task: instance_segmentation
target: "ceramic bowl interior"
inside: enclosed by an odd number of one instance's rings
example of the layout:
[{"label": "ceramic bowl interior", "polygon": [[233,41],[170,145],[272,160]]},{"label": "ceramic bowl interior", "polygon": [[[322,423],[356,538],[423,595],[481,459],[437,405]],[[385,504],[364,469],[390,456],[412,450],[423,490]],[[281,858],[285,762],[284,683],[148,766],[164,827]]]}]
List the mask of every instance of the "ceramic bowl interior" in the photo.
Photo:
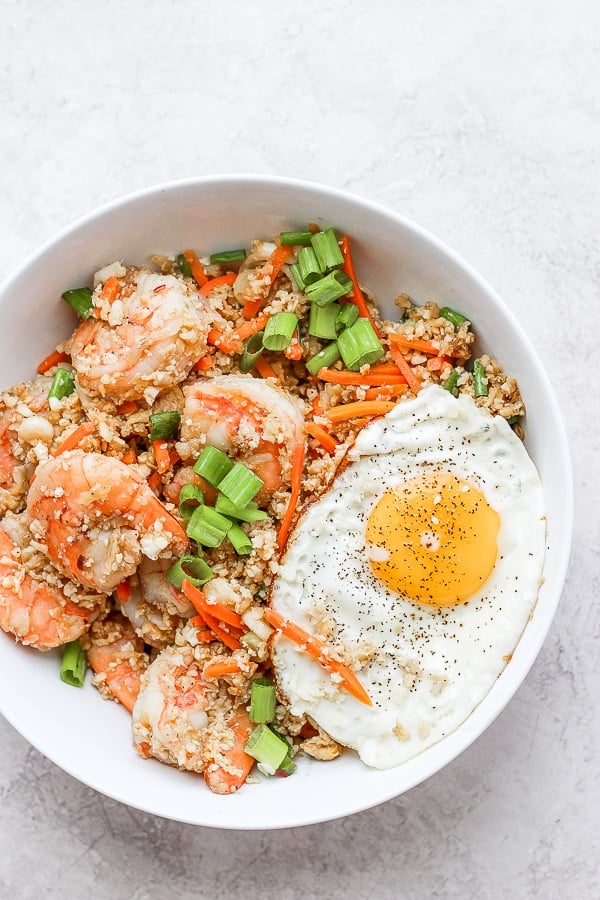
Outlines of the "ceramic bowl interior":
[{"label": "ceramic bowl interior", "polygon": [[537,356],[511,312],[473,269],[443,244],[396,213],[345,193],[301,181],[245,176],[196,179],[153,188],[114,203],[76,223],[36,253],[6,284],[0,292],[0,333],[4,344],[0,360],[0,388],[33,377],[36,363],[70,332],[76,322],[59,298],[64,289],[89,282],[91,272],[116,259],[143,265],[151,253],[174,253],[191,246],[203,253],[247,244],[255,236],[267,237],[311,222],[332,225],[352,235],[356,267],[362,281],[374,291],[386,316],[393,317],[395,294],[404,290],[420,302],[430,298],[460,309],[474,321],[480,350],[490,351],[518,379],[528,412],[526,419],[526,445],[540,472],[547,504],[548,544],[543,583],[537,606],[511,661],[486,697],[457,731],[410,761],[389,771],[366,769],[351,752],[328,764],[304,759],[292,779],[266,779],[228,798],[210,794],[199,777],[138,757],[131,747],[129,714],[120,706],[104,701],[88,683],[81,691],[67,686],[58,679],[59,652],[42,654],[22,648],[0,633],[0,711],[29,742],[68,773],[97,790],[134,807],[173,819],[207,826],[246,829],[280,828],[331,819],[376,805],[411,788],[442,768],[485,730],[514,694],[538,654],[558,603],[568,560],[571,531],[571,473],[565,434],[552,389]]}]

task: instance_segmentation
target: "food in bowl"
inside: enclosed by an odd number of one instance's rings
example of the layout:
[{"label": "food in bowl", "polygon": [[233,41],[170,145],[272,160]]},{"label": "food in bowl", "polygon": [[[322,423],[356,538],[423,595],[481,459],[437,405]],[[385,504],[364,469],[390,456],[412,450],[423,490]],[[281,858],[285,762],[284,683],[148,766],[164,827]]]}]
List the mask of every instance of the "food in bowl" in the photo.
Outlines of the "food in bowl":
[{"label": "food in bowl", "polygon": [[[202,774],[214,793],[231,793],[246,781],[256,760],[264,774],[293,774],[300,752],[327,761],[349,746],[377,768],[398,764],[456,728],[486,694],[509,658],[537,598],[545,535],[543,503],[538,477],[520,440],[524,408],[516,382],[487,354],[471,359],[475,337],[469,320],[457,310],[430,302],[418,306],[399,293],[397,321],[383,320],[369,291],[360,285],[353,267],[350,239],[331,230],[308,229],[199,258],[194,251],[152,259],[153,270],[116,262],[95,273],[92,288],[68,287],[63,297],[82,317],[76,331],[41,364],[39,378],[2,395],[2,585],[0,625],[18,640],[40,650],[66,645],[62,676],[78,684],[87,659],[100,692],[132,710],[133,743],[139,754]],[[524,572],[519,534],[528,533]]]}]

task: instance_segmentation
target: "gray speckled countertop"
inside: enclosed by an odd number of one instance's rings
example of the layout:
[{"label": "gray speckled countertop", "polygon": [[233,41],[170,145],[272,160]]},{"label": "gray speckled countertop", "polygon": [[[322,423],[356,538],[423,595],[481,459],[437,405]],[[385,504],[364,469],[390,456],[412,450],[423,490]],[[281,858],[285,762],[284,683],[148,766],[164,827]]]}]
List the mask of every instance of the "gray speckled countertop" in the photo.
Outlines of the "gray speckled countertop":
[{"label": "gray speckled countertop", "polygon": [[544,647],[523,687],[492,727],[466,752],[436,776],[395,801],[340,821],[276,833],[223,832],[163,821],[106,799],[66,775],[29,746],[4,720],[0,721],[0,898],[36,899],[80,895],[100,900],[286,898],[478,898],[596,898],[600,896],[600,708],[598,690],[599,429],[597,400],[592,392],[598,369],[600,148],[600,8],[595,0],[377,2],[309,0],[301,4],[129,0],[87,4],[72,0],[0,3],[0,276],[68,222],[107,200],[152,183],[191,175],[239,171],[293,175],[342,187],[395,208],[438,235],[466,257],[498,290],[526,327],[550,375],[571,436],[576,486],[576,513],[572,561],[561,606]]}]

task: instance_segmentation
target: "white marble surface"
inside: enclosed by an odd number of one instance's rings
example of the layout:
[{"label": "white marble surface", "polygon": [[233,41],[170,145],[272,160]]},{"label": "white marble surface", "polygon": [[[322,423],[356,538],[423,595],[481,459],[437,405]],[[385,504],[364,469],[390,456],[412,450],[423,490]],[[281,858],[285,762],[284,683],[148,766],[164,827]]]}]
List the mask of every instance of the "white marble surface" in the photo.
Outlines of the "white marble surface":
[{"label": "white marble surface", "polygon": [[79,215],[109,199],[154,182],[197,174],[241,171],[299,176],[339,186],[383,202],[435,232],[470,260],[497,288],[527,328],[555,386],[572,440],[577,502],[572,561],[560,610],[539,659],[512,703],[483,737],[444,771],[403,797],[345,820],[279,833],[220,832],[163,821],[108,801],[56,769],[0,720],[0,898],[40,898],[76,895],[105,900],[160,898],[346,898],[386,900],[393,898],[596,898],[600,896],[600,747],[598,573],[600,432],[594,387],[598,371],[600,243],[599,9],[597,0],[363,2],[260,2],[106,0],[94,4],[71,0],[3,0],[0,4],[0,275],[4,276],[42,241]]}]

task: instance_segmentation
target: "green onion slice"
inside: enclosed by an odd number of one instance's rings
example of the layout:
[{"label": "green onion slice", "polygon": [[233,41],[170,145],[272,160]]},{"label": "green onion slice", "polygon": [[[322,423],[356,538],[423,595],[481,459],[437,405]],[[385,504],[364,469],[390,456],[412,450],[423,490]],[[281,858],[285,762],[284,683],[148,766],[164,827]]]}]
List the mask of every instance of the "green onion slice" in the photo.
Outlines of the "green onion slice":
[{"label": "green onion slice", "polygon": [[473,366],[474,391],[476,397],[488,396],[488,383],[483,364],[479,360],[475,360]]},{"label": "green onion slice", "polygon": [[209,547],[219,547],[231,527],[231,521],[211,507],[203,505],[196,508],[188,522],[186,532],[189,537],[201,545]]},{"label": "green onion slice", "polygon": [[62,299],[75,310],[76,313],[83,319],[87,319],[91,313],[93,306],[93,293],[91,289],[87,288],[69,289],[61,294]]},{"label": "green onion slice", "polygon": [[259,509],[255,503],[251,502],[242,507],[233,503],[223,494],[219,493],[216,500],[214,508],[222,514],[230,518],[249,523],[254,523],[268,518],[268,514],[263,510]]},{"label": "green onion slice", "polygon": [[299,273],[304,284],[308,286],[317,281],[322,277],[324,270],[320,265],[316,255],[312,247],[303,247],[298,254],[298,263]]},{"label": "green onion slice", "polygon": [[149,438],[151,442],[158,440],[162,440],[171,438],[175,436],[177,432],[181,418],[180,412],[173,410],[151,414],[149,415],[150,429],[150,433]]},{"label": "green onion slice", "polygon": [[71,686],[78,687],[82,687],[83,685],[87,668],[87,658],[85,653],[81,647],[78,640],[74,640],[64,645],[60,671],[60,677],[62,681]]},{"label": "green onion slice", "polygon": [[262,341],[265,348],[270,350],[279,351],[283,350],[289,346],[294,332],[298,325],[298,318],[294,313],[288,312],[279,312],[270,316],[266,324]]},{"label": "green onion slice", "polygon": [[176,258],[177,264],[182,274],[187,277],[192,277],[192,271],[190,266],[187,260],[183,254],[179,254]]},{"label": "green onion slice", "polygon": [[457,396],[458,391],[457,388],[458,380],[460,373],[458,369],[455,367],[446,380],[443,382],[442,387],[447,390],[455,396]]},{"label": "green onion slice", "polygon": [[183,580],[189,580],[194,586],[199,587],[211,580],[214,576],[213,571],[203,558],[189,554],[185,554],[178,560],[167,570],[166,574],[167,580],[180,591]]},{"label": "green onion slice", "polygon": [[298,264],[294,264],[290,266],[290,272],[295,283],[299,290],[304,292],[306,288],[306,284],[302,278]]},{"label": "green onion slice", "polygon": [[312,235],[311,242],[320,265],[323,271],[328,271],[336,267],[344,264],[344,258],[342,254],[333,227],[321,232]]},{"label": "green onion slice", "polygon": [[60,400],[72,394],[75,389],[74,373],[71,369],[58,368],[53,377],[48,393],[48,400],[53,398]]},{"label": "green onion slice", "polygon": [[306,362],[306,368],[312,375],[316,375],[321,368],[331,366],[342,357],[337,342],[333,341]]},{"label": "green onion slice", "polygon": [[307,287],[306,293],[310,300],[320,306],[324,306],[346,295],[353,287],[353,282],[343,271],[336,269]]},{"label": "green onion slice", "polygon": [[220,481],[218,486],[220,491],[233,503],[238,506],[243,507],[250,502],[263,486],[263,481],[248,468],[241,463],[235,463],[225,477]]},{"label": "green onion slice", "polygon": [[252,542],[240,525],[234,523],[230,527],[227,533],[227,537],[238,555],[248,555],[252,552],[253,546]]},{"label": "green onion slice", "polygon": [[264,765],[266,769],[274,775],[288,754],[289,749],[288,744],[276,735],[266,724],[261,723],[252,731],[244,747],[245,752]]},{"label": "green onion slice", "polygon": [[359,308],[353,303],[347,303],[341,307],[336,320],[336,330],[338,333],[351,326],[352,326],[359,316]]},{"label": "green onion slice", "polygon": [[512,426],[513,425],[517,424],[521,420],[522,416],[518,414],[510,417],[506,419],[507,423]]},{"label": "green onion slice", "polygon": [[295,246],[299,245],[306,246],[311,246],[312,233],[309,229],[304,231],[296,231],[280,232],[280,244],[283,246]]},{"label": "green onion slice", "polygon": [[440,315],[452,323],[456,329],[462,322],[471,321],[461,313],[449,307],[442,307],[439,311]]},{"label": "green onion slice", "polygon": [[246,342],[242,356],[239,363],[240,370],[245,373],[251,371],[259,357],[261,356],[264,350],[263,341],[264,331],[261,330],[249,338]]},{"label": "green onion slice", "polygon": [[276,703],[276,692],[274,683],[270,678],[262,677],[252,680],[249,717],[251,721],[255,723],[267,723],[272,722],[275,717]]},{"label": "green onion slice", "polygon": [[310,308],[309,331],[309,335],[322,339],[329,340],[335,340],[338,332],[336,325],[339,315],[342,309],[336,302],[323,307],[316,304],[311,304]]},{"label": "green onion slice", "polygon": [[337,343],[343,360],[348,369],[352,371],[358,371],[362,366],[373,363],[382,357],[385,351],[368,318],[364,317],[357,319],[353,325],[341,332],[337,339]]},{"label": "green onion slice", "polygon": [[220,251],[210,255],[210,264],[214,264],[232,262],[238,262],[246,260],[246,252],[244,248],[226,251]]},{"label": "green onion slice", "polygon": [[287,777],[295,772],[297,767],[295,762],[294,762],[290,752],[288,753],[283,761],[279,766],[276,772],[277,775],[281,777]]},{"label": "green onion slice", "polygon": [[225,453],[208,444],[203,450],[193,467],[194,472],[206,479],[211,486],[217,487],[222,479],[233,469],[234,464]]},{"label": "green onion slice", "polygon": [[179,496],[178,505],[178,510],[181,517],[189,521],[196,508],[204,503],[204,491],[197,485],[189,483],[182,486]]}]

